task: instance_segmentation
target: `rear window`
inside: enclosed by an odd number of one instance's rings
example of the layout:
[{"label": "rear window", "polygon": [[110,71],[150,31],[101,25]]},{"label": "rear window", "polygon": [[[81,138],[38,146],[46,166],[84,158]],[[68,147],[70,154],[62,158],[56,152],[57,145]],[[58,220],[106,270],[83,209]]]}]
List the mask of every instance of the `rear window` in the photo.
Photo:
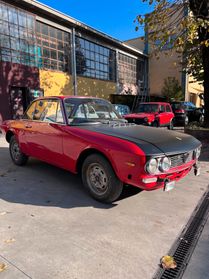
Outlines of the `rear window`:
[{"label": "rear window", "polygon": [[171,104],[173,110],[184,109],[184,105],[181,103],[175,103]]}]

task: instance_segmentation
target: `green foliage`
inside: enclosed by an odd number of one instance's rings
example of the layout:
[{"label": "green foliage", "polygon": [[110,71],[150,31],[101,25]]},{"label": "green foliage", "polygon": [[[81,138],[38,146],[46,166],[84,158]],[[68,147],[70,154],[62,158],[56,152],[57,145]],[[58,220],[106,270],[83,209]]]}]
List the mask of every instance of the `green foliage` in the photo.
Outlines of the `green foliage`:
[{"label": "green foliage", "polygon": [[[160,51],[165,49],[168,45],[172,46],[172,50],[182,55],[183,59],[182,62],[184,71],[193,75],[196,80],[203,81],[203,68],[201,55],[202,47],[209,47],[209,17],[195,16],[189,11],[189,7],[194,0],[187,1],[177,0],[141,0],[142,2],[146,2],[154,7],[154,9],[152,13],[148,15],[138,15],[135,21],[137,25],[136,31],[140,26],[144,27],[146,34],[147,41],[151,47],[151,53],[157,57],[159,52]],[[206,30],[205,35],[200,37],[200,30]],[[207,0],[202,0],[202,2],[207,2]]]},{"label": "green foliage", "polygon": [[192,75],[197,81],[202,82],[204,89],[204,126],[209,128],[209,50],[209,0],[142,0],[140,1],[145,2],[154,7],[154,11],[148,15],[138,15],[135,21],[138,25],[145,28],[146,37],[146,41],[152,48],[152,52],[158,56],[159,51],[164,50],[169,43],[172,47],[169,52],[174,51],[178,53],[182,56],[183,71]]},{"label": "green foliage", "polygon": [[180,101],[184,100],[184,95],[182,91],[182,87],[180,85],[178,81],[175,77],[169,77],[164,80],[164,85],[162,89],[162,95],[166,97],[168,102],[173,101]]}]

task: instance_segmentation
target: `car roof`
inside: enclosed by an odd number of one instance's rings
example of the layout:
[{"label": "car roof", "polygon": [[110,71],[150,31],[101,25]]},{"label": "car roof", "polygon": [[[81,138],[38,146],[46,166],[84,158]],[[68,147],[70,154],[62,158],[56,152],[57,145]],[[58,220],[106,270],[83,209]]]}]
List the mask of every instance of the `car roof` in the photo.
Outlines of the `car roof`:
[{"label": "car roof", "polygon": [[48,99],[52,98],[61,99],[69,98],[76,99],[99,99],[103,100],[104,98],[95,97],[91,96],[79,96],[69,95],[66,95],[62,96],[45,96],[37,98],[38,99]]}]

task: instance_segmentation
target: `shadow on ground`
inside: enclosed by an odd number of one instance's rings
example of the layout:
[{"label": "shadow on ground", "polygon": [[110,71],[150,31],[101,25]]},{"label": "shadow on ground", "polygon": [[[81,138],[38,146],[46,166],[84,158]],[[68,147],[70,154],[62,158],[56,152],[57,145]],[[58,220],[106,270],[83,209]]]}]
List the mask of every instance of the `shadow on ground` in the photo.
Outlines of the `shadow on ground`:
[{"label": "shadow on ground", "polygon": [[20,167],[14,165],[9,156],[8,148],[0,148],[0,198],[8,202],[26,204],[41,206],[46,206],[66,208],[83,207],[92,207],[106,209],[110,209],[117,206],[117,202],[137,194],[141,192],[141,190],[137,188],[129,186],[125,186],[121,196],[118,201],[117,201],[112,204],[106,204],[98,202],[91,198],[83,186],[80,178],[78,175],[74,175],[66,171],[42,162],[32,158],[28,162],[26,166]]}]

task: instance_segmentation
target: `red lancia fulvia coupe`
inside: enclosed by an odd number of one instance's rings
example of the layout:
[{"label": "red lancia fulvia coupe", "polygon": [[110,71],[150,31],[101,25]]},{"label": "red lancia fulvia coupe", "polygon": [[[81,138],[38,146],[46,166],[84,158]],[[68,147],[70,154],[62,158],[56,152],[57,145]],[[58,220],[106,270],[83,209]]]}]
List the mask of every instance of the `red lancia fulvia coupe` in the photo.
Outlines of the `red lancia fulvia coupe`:
[{"label": "red lancia fulvia coupe", "polygon": [[120,196],[124,184],[131,185],[147,190],[162,188],[167,191],[174,187],[176,181],[187,175],[194,166],[195,175],[199,173],[197,163],[200,153],[201,143],[196,139],[188,135],[171,131],[137,125],[129,123],[119,115],[108,101],[102,99],[90,97],[78,97],[65,96],[61,97],[45,97],[37,99],[31,103],[22,120],[11,120],[3,122],[1,127],[9,144],[11,158],[16,165],[25,165],[29,156],[37,158],[41,160],[72,172],[81,174],[84,185],[92,196],[99,201],[112,202]]}]

